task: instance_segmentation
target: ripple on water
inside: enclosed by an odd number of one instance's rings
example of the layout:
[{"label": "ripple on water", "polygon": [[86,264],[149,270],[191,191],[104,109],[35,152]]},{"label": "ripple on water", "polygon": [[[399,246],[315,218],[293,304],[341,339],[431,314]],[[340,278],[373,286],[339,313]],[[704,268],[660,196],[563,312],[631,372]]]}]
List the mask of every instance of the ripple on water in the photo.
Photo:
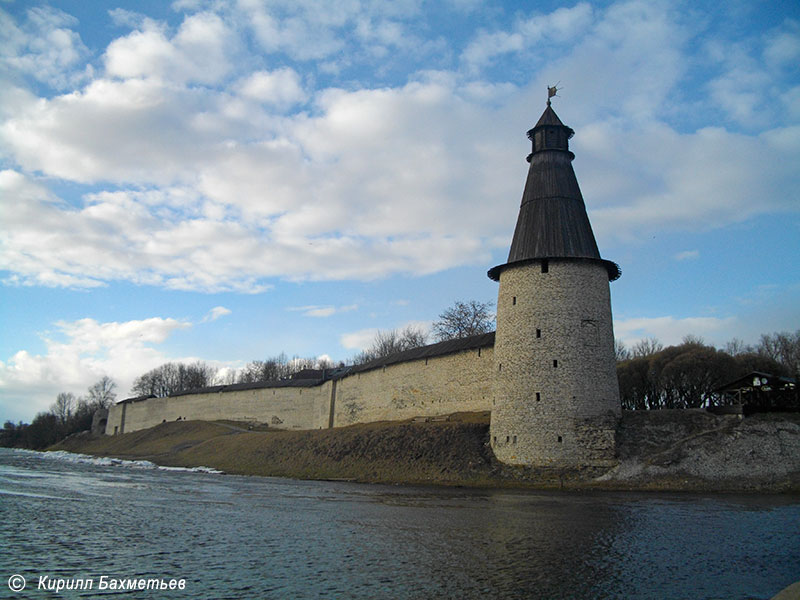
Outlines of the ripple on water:
[{"label": "ripple on water", "polygon": [[218,598],[567,598],[769,598],[800,574],[800,503],[797,498],[719,497],[653,494],[577,494],[371,486],[334,482],[303,482],[146,468],[141,465],[68,460],[0,449],[0,534],[17,571],[24,575],[185,578],[187,589],[169,598],[213,597]]}]

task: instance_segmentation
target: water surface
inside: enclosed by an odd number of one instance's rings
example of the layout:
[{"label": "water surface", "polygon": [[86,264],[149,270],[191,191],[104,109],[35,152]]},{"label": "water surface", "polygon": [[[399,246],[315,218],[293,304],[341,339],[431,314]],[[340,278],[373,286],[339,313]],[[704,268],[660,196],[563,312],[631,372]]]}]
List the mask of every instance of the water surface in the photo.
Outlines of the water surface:
[{"label": "water surface", "polygon": [[[162,469],[152,464],[77,458],[73,455],[0,449],[0,539],[2,543],[0,597],[99,597],[110,593],[97,590],[99,577],[185,579],[185,589],[153,593],[117,592],[116,597],[211,598],[429,598],[766,599],[800,578],[800,498],[780,496],[529,492],[366,485],[233,476],[188,470]],[[60,596],[34,588],[41,577],[94,580],[93,590],[62,591]],[[12,593],[5,584],[12,573],[24,575],[28,584],[22,595]]]}]

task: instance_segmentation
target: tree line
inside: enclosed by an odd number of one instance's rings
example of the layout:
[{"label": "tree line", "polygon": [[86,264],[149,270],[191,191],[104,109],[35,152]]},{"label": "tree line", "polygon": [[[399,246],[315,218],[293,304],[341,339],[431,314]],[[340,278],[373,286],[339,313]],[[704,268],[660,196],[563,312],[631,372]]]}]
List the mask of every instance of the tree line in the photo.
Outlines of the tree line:
[{"label": "tree line", "polygon": [[48,410],[37,414],[30,424],[20,422],[16,424],[7,420],[0,435],[0,447],[17,447],[33,449],[40,449],[48,447],[73,434],[91,429],[93,417],[96,410],[107,408],[116,400],[116,383],[110,378],[105,376],[88,388],[87,395],[77,398],[70,392],[61,392]]},{"label": "tree line", "polygon": [[800,330],[793,333],[764,334],[756,345],[748,345],[737,339],[731,340],[722,350],[706,344],[702,339],[694,336],[687,336],[680,345],[665,347],[654,338],[645,339],[628,350],[619,340],[616,345],[617,369],[622,407],[629,410],[676,408],[693,408],[718,404],[722,399],[716,389],[753,371],[757,371],[800,379]]}]

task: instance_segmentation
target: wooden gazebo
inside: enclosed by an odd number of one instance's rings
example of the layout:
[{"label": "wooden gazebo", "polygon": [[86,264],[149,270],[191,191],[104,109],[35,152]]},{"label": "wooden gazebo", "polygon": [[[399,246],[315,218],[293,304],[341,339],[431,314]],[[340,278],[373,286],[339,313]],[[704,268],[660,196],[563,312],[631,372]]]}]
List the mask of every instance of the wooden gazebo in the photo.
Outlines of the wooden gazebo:
[{"label": "wooden gazebo", "polygon": [[795,379],[787,377],[754,371],[718,388],[714,392],[719,395],[720,400],[717,407],[709,407],[711,411],[716,412],[715,408],[722,408],[730,406],[740,406],[744,414],[751,414],[757,412],[769,412],[800,411],[800,399]]}]

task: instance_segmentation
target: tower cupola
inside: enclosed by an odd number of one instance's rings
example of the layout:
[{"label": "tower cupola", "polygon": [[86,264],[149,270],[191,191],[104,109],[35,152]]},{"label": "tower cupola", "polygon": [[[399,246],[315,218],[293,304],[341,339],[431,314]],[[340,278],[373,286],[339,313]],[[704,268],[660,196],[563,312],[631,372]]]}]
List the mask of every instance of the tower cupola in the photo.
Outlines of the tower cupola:
[{"label": "tower cupola", "polygon": [[532,158],[537,152],[548,150],[558,150],[569,153],[571,159],[574,159],[574,155],[569,150],[568,140],[574,135],[574,131],[563,124],[551,106],[550,100],[548,100],[546,109],[539,120],[534,127],[527,132],[527,136],[531,140],[533,145],[531,154],[528,155],[527,160],[530,163]]}]

